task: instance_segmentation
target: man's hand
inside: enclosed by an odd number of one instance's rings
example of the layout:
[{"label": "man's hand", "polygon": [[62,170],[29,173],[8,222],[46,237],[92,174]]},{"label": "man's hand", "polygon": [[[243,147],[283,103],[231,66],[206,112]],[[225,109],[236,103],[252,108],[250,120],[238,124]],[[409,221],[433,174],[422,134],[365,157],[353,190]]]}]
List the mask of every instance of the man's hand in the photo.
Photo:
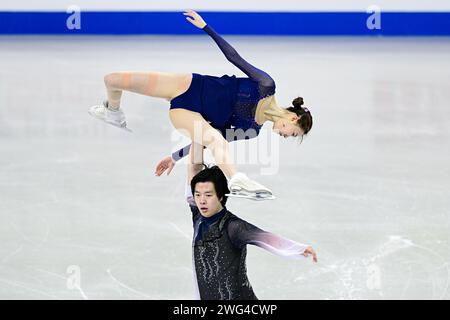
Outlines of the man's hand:
[{"label": "man's hand", "polygon": [[200,15],[196,12],[190,9],[186,11],[183,14],[187,16],[186,19],[187,20],[194,25],[199,28],[202,29],[206,26],[206,23]]},{"label": "man's hand", "polygon": [[318,259],[317,261],[317,255],[316,253],[311,246],[310,246],[306,248],[302,255],[306,256],[304,257],[309,257],[307,256],[312,255],[313,259],[313,261],[317,263]]},{"label": "man's hand", "polygon": [[155,175],[158,176],[162,175],[166,170],[168,170],[167,175],[169,175],[176,163],[177,162],[174,162],[171,156],[166,156],[168,157],[163,158],[158,164],[156,168]]}]

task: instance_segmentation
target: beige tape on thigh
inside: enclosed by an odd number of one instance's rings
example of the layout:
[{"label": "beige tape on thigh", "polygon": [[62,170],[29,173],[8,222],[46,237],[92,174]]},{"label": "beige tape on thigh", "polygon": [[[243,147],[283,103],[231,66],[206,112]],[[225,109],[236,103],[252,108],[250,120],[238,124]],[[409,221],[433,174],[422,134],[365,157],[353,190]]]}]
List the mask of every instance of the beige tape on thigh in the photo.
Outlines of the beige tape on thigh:
[{"label": "beige tape on thigh", "polygon": [[152,95],[154,95],[156,91],[156,87],[158,83],[159,75],[156,73],[151,73],[147,75],[146,87],[144,90],[146,95],[154,96]]},{"label": "beige tape on thigh", "polygon": [[130,88],[131,78],[131,73],[127,72],[128,73],[123,73],[121,76],[121,84],[123,88],[128,89]]}]

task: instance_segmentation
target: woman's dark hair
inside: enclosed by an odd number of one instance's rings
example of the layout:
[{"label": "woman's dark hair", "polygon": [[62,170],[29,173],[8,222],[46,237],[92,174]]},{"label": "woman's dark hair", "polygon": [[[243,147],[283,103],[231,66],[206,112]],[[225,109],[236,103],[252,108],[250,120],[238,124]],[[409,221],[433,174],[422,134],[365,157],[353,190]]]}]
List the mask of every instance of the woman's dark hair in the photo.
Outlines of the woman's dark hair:
[{"label": "woman's dark hair", "polygon": [[200,182],[212,182],[214,186],[218,199],[222,198],[221,202],[222,206],[225,206],[228,197],[225,194],[231,193],[228,187],[227,180],[221,169],[217,166],[212,166],[214,167],[209,168],[205,165],[206,168],[201,171],[191,179],[191,190],[193,195],[195,195],[195,185]]},{"label": "woman's dark hair", "polygon": [[304,132],[305,136],[311,129],[313,124],[313,120],[310,111],[305,107],[301,107],[304,103],[303,98],[301,97],[296,97],[292,102],[293,107],[286,108],[287,111],[290,111],[296,113],[300,118],[297,123]]}]

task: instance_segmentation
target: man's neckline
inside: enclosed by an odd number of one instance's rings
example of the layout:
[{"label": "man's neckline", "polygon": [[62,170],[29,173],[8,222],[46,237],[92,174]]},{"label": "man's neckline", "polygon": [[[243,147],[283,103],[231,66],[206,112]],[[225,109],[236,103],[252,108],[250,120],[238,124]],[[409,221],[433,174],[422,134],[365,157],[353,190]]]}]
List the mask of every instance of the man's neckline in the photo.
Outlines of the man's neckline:
[{"label": "man's neckline", "polygon": [[217,220],[225,214],[227,210],[226,211],[226,207],[225,206],[222,210],[213,215],[209,217],[206,217],[200,214],[201,218],[202,221],[211,222],[213,222]]}]

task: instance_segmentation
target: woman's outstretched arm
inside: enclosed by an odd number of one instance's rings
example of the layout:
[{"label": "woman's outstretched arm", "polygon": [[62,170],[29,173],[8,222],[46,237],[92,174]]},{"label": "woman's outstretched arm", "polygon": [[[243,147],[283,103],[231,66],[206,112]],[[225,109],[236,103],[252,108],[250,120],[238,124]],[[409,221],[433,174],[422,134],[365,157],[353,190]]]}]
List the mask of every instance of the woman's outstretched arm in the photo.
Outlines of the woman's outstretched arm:
[{"label": "woman's outstretched arm", "polygon": [[[206,24],[206,23],[199,14],[192,10],[187,11],[183,14],[188,15],[187,20],[210,35],[219,47],[224,54],[226,58],[243,72],[250,78],[256,81],[261,85],[265,87],[274,87],[275,83],[273,79],[265,72],[259,69],[252,65],[242,58],[236,50],[214,30],[211,26]],[[189,17],[193,19],[189,19]]]},{"label": "woman's outstretched arm", "polygon": [[274,80],[265,72],[257,68],[249,63],[244,59],[240,55],[234,48],[213,29],[210,25],[206,25],[203,29],[216,42],[220,49],[224,54],[228,61],[229,61],[237,67],[243,72],[250,78],[256,81],[261,85],[267,87],[271,87],[275,86]]}]

